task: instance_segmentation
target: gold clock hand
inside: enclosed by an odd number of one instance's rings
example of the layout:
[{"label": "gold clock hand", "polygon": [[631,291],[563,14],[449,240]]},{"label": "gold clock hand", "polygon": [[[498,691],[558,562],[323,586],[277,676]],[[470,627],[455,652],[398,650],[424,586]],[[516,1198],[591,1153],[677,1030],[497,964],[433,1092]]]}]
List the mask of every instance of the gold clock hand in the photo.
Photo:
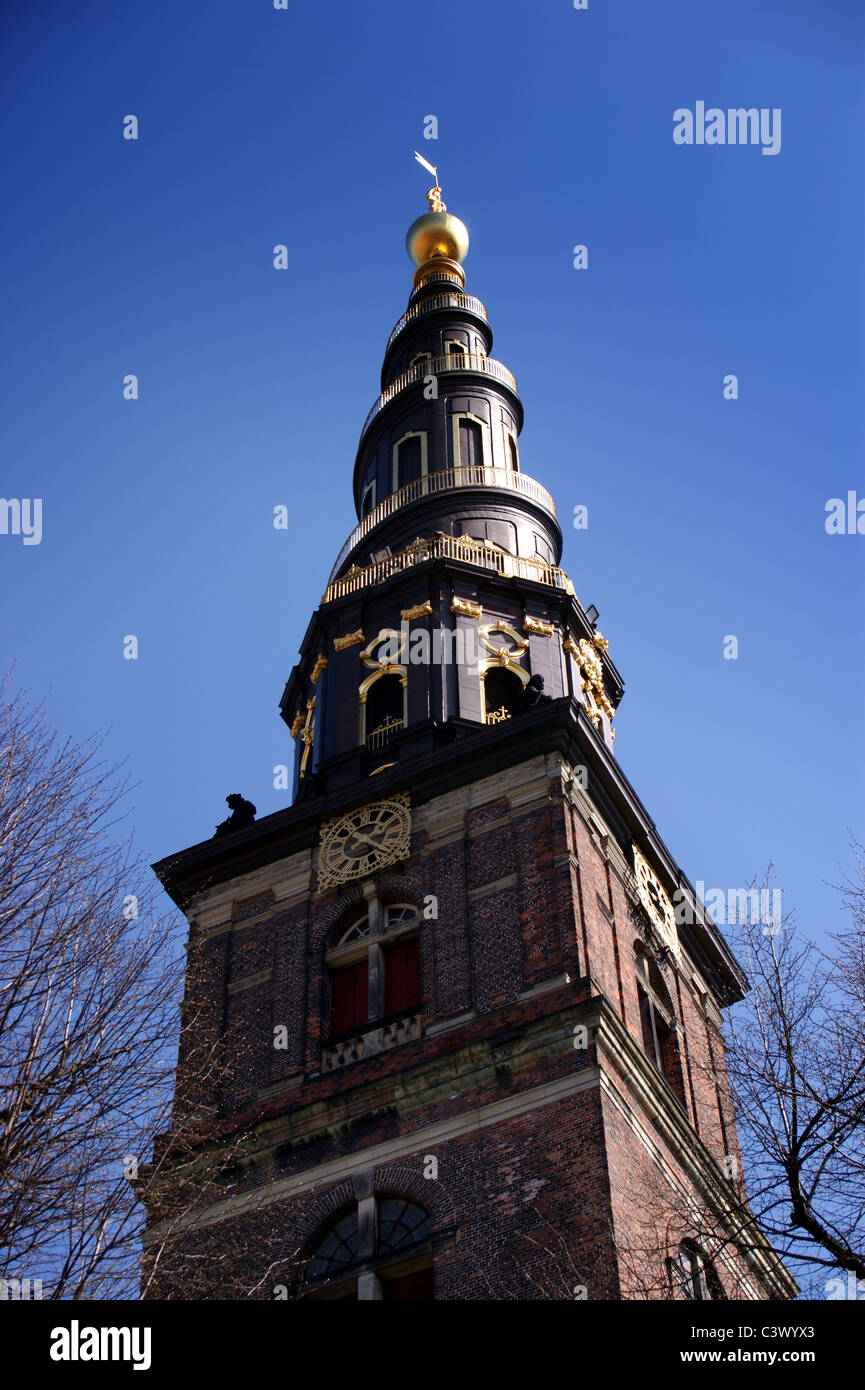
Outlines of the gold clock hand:
[{"label": "gold clock hand", "polygon": [[378,842],[356,831],[356,839],[357,839],[369,845],[373,846],[373,848],[379,848]]}]

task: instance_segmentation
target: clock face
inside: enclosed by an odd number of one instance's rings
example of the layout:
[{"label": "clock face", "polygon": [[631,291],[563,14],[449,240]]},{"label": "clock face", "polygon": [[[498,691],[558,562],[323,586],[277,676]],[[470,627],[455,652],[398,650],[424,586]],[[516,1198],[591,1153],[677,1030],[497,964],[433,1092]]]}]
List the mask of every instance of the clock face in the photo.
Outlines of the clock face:
[{"label": "clock face", "polygon": [[319,859],[319,888],[364,877],[376,869],[406,856],[409,851],[410,814],[407,796],[399,796],[386,801],[372,803],[349,813],[323,826]]},{"label": "clock face", "polygon": [[634,845],[634,858],[638,889],[641,900],[649,916],[664,938],[674,950],[678,953],[678,935],[676,927],[674,908],[667,894],[649,865],[638,849]]}]

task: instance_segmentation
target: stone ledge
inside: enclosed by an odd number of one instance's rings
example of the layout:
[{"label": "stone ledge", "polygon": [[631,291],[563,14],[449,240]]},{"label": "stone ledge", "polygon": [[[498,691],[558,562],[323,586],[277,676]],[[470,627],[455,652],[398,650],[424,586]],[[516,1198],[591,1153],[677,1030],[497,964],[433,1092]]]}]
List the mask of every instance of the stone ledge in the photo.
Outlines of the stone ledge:
[{"label": "stone ledge", "polygon": [[517,996],[518,1001],[528,1000],[537,996],[573,983],[570,975],[564,973],[526,989]]},{"label": "stone ledge", "polygon": [[265,969],[238,980],[231,982],[227,985],[227,993],[230,995],[236,994],[242,991],[256,987],[268,981],[272,978],[272,966]]},{"label": "stone ledge", "polygon": [[470,902],[495,894],[517,885],[517,876],[515,872],[498,879],[468,890],[468,898]]},{"label": "stone ledge", "polygon": [[271,1083],[259,1088],[256,1093],[258,1098],[264,1099],[295,1089],[304,1083],[305,1078],[303,1072],[289,1078]]},{"label": "stone ledge", "polygon": [[477,1016],[476,1011],[472,1009],[428,1026],[425,1031],[426,1037],[432,1037],[451,1030],[474,1020]]}]

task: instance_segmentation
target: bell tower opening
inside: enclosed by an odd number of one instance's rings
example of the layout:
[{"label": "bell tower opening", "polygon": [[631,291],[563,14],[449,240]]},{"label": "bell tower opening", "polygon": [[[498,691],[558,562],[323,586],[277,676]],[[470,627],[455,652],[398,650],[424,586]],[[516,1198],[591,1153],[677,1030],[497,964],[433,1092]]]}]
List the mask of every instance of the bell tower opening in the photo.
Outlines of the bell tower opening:
[{"label": "bell tower opening", "polygon": [[405,689],[399,676],[387,673],[374,682],[369,689],[366,702],[366,745],[373,752],[384,746],[392,734],[405,726]]},{"label": "bell tower opening", "polygon": [[490,724],[498,723],[513,716],[518,710],[523,695],[523,684],[515,673],[497,665],[486,671],[483,678],[484,707],[485,723]]}]

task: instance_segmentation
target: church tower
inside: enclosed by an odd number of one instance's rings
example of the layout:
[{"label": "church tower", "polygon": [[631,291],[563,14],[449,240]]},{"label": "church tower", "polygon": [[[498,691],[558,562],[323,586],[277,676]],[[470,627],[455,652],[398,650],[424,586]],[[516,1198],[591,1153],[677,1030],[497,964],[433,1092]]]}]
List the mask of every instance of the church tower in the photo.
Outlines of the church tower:
[{"label": "church tower", "polygon": [[604,637],[561,567],[562,536],[553,499],[519,457],[523,408],[512,372],[495,357],[486,306],[464,288],[468,234],[434,187],[405,241],[416,267],[410,296],[385,345],[379,394],[362,426],[352,481],[358,523],[339,552],[281,698],[281,714],[295,743],[293,806],[253,822],[241,807],[217,835],[154,866],[164,886],[189,919],[188,972],[174,1129],[159,1142],[154,1169],[164,1176],[191,1164],[193,1197],[180,1213],[152,1200],[144,1244],[147,1298],[460,1300],[791,1298],[796,1286],[748,1212],[724,1070],[720,1012],[747,988],[742,972],[616,760],[613,722],[624,688]]}]

